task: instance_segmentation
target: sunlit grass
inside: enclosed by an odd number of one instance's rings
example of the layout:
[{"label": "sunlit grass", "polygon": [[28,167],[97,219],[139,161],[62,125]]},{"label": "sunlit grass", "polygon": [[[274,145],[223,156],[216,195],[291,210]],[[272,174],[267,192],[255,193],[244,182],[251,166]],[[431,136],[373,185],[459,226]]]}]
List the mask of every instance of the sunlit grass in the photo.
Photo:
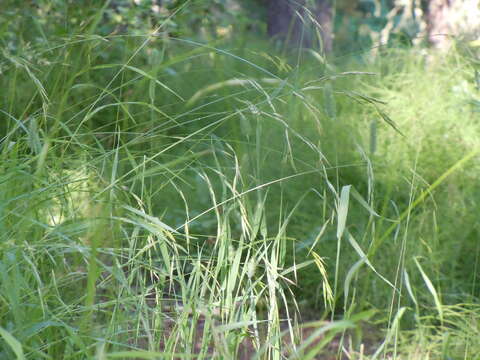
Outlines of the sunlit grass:
[{"label": "sunlit grass", "polygon": [[0,243],[0,358],[206,358],[311,359],[320,356],[348,354],[353,359],[397,358],[404,359],[470,358],[478,353],[478,297],[477,152],[479,148],[475,102],[477,98],[470,59],[455,53],[438,64],[427,65],[421,55],[404,52],[387,53],[372,64],[325,64],[319,54],[308,52],[299,68],[262,50],[265,44],[250,44],[251,52],[187,40],[168,41],[155,35],[96,37],[94,26],[85,37],[53,38],[39,47],[26,46],[2,52],[0,85],[8,90],[1,95]]}]

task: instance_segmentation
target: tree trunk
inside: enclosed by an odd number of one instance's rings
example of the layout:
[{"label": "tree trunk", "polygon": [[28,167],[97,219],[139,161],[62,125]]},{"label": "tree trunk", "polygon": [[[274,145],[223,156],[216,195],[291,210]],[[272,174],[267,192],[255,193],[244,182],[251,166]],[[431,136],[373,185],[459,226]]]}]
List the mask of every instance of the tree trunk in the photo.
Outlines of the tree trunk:
[{"label": "tree trunk", "polygon": [[427,29],[429,42],[436,48],[445,50],[449,47],[453,39],[462,36],[472,36],[479,35],[480,25],[480,0],[430,0],[428,5],[427,18]]},{"label": "tree trunk", "polygon": [[267,28],[269,36],[283,39],[293,46],[314,47],[318,46],[325,52],[331,51],[332,47],[332,7],[329,0],[315,0],[313,5],[309,5],[312,1],[307,2],[304,0],[268,0],[267,9]]},{"label": "tree trunk", "polygon": [[441,49],[445,49],[449,47],[450,40],[449,37],[452,31],[449,21],[449,14],[451,11],[451,6],[452,0],[434,0],[429,2],[427,21],[428,41],[436,48]]}]

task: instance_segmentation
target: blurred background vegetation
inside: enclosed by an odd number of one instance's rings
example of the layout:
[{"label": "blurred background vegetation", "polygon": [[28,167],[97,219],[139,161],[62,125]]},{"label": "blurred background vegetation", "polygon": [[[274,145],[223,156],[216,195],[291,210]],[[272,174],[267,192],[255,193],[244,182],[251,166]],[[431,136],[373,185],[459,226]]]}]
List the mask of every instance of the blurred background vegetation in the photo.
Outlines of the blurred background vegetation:
[{"label": "blurred background vegetation", "polygon": [[[0,270],[0,358],[253,358],[320,358],[348,358],[477,359],[480,352],[479,222],[480,9],[478,0],[295,0],[30,0],[2,0],[0,16]],[[344,347],[329,350],[327,342],[310,344],[325,333]],[[303,324],[319,319],[327,321],[311,325],[315,330],[300,335]],[[279,340],[287,334],[296,347]]]}]

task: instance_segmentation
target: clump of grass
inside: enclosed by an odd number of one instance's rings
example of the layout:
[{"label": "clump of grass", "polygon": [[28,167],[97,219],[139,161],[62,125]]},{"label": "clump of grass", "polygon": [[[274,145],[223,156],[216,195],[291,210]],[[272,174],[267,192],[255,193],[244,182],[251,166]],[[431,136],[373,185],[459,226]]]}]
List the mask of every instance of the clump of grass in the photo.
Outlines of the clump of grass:
[{"label": "clump of grass", "polygon": [[[126,36],[105,39],[92,34],[79,41],[74,37],[43,49],[22,48],[3,54],[2,65],[12,76],[2,80],[11,91],[1,99],[6,123],[2,135],[2,261],[2,356],[63,358],[96,356],[100,358],[207,357],[233,358],[242,351],[261,358],[298,357],[301,352],[313,358],[327,343],[312,343],[323,334],[335,334],[352,326],[365,316],[322,326],[318,323],[306,344],[298,334],[290,289],[300,268],[314,264],[310,259],[290,260],[292,240],[287,234],[288,223],[295,214],[295,202],[282,200],[290,181],[314,174],[324,179],[322,160],[314,167],[292,153],[303,146],[321,160],[321,151],[306,137],[288,124],[291,113],[286,101],[299,110],[303,105],[312,113],[318,111],[289,80],[252,61],[223,50],[186,41],[162,63],[151,60],[158,46],[165,53],[171,46],[154,37],[132,39]],[[223,80],[231,62],[249,75],[240,81]],[[184,76],[192,77],[191,67],[199,68],[198,90]],[[212,69],[221,81],[210,98]],[[326,272],[321,272],[326,291],[330,287]],[[99,55],[111,51],[108,63]],[[240,71],[232,68],[229,75],[238,76]],[[279,143],[265,142],[275,137]]]},{"label": "clump of grass", "polygon": [[[475,344],[465,331],[475,325],[476,307],[453,305],[466,300],[473,303],[479,294],[475,276],[465,277],[477,263],[476,222],[475,156],[465,155],[477,147],[475,113],[463,102],[475,96],[465,58],[453,57],[443,67],[426,66],[416,55],[401,52],[403,66],[387,55],[371,66],[353,64],[354,72],[326,64],[320,55],[311,51],[300,65],[264,52],[265,43],[251,44],[248,50],[146,34],[142,36],[98,36],[101,12],[84,8],[89,29],[74,29],[68,38],[46,37],[41,45],[4,49],[0,64],[6,75],[0,81],[8,91],[1,96],[1,139],[0,188],[1,356],[23,358],[218,358],[311,359],[325,351],[336,336],[339,340],[335,351],[363,359],[366,339],[359,322],[373,318],[386,328],[385,337],[370,344],[372,359],[411,351],[405,344],[416,343],[424,356],[474,354]],[[445,146],[445,136],[458,142],[455,146]],[[413,333],[403,332],[408,326],[417,328]],[[15,36],[28,38],[29,34],[21,31]],[[470,322],[458,315],[469,313]]]}]

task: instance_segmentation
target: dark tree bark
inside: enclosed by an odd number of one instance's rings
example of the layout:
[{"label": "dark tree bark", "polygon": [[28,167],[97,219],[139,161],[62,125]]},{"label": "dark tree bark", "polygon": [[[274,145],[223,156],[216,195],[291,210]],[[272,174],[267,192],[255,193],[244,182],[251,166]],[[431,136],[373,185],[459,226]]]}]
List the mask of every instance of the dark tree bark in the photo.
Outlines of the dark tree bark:
[{"label": "dark tree bark", "polygon": [[[314,0],[314,5],[310,5],[311,1],[307,4],[305,0],[268,0],[267,9],[267,28],[269,36],[283,39],[294,46],[313,47],[318,46],[325,52],[331,51],[332,47],[332,7],[329,0]],[[320,33],[320,38],[316,35]]]}]

